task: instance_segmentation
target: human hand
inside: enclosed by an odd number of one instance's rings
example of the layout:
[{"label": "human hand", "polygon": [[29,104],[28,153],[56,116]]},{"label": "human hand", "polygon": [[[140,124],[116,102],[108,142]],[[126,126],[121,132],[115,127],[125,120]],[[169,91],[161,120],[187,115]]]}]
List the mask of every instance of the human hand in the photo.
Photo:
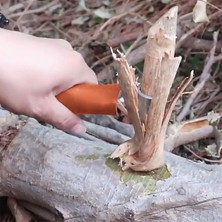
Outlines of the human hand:
[{"label": "human hand", "polygon": [[87,65],[81,55],[72,49],[71,45],[64,40],[40,38],[17,32],[0,29],[0,43],[1,47],[0,60],[0,104],[5,108],[17,114],[23,114],[51,124],[60,129],[72,134],[77,134],[85,132],[85,127],[81,119],[76,116],[57,100],[55,96],[73,86],[82,83],[97,83],[96,75]]}]

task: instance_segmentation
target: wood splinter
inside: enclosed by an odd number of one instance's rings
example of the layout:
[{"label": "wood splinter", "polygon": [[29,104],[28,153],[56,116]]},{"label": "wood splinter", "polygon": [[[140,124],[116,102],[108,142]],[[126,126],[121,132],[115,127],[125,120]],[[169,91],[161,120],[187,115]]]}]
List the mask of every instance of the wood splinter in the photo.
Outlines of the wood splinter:
[{"label": "wood splinter", "polygon": [[112,52],[113,58],[118,62],[118,77],[119,83],[124,99],[126,108],[128,112],[128,116],[135,130],[135,134],[133,138],[118,146],[116,150],[112,153],[111,158],[120,158],[121,164],[123,170],[131,169],[137,171],[150,171],[161,167],[165,165],[164,154],[164,143],[166,131],[170,116],[177,100],[191,80],[192,80],[193,74],[188,78],[185,79],[175,95],[170,102],[167,102],[171,87],[175,77],[178,68],[181,61],[181,57],[174,57],[175,50],[177,17],[178,7],[173,7],[164,15],[149,29],[147,40],[147,54],[146,52],[142,81],[140,87],[140,89],[143,94],[152,98],[148,111],[146,104],[139,102],[137,85],[135,75],[135,71],[127,62],[123,54],[119,53],[120,58],[117,58],[117,55]]}]

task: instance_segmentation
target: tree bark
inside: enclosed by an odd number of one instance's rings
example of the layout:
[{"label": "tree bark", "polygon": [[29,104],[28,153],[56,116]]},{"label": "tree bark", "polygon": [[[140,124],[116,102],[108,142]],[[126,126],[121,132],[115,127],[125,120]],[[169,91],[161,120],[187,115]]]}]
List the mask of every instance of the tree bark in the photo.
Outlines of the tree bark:
[{"label": "tree bark", "polygon": [[[182,221],[222,221],[221,211],[222,203],[221,173],[222,167],[218,165],[208,165],[201,163],[195,163],[169,153],[165,153],[166,162],[170,172],[166,168],[154,173],[124,172],[108,157],[117,146],[96,139],[94,142],[91,136],[86,139],[69,135],[61,131],[44,126],[29,118],[24,126],[20,125],[20,129],[12,141],[1,151],[0,174],[0,196],[14,196],[22,206],[51,221],[82,221],[94,221],[99,222],[106,221],[175,221],[175,217]],[[0,110],[0,127],[4,126],[3,132],[16,128],[19,124],[18,120],[5,111]]]}]

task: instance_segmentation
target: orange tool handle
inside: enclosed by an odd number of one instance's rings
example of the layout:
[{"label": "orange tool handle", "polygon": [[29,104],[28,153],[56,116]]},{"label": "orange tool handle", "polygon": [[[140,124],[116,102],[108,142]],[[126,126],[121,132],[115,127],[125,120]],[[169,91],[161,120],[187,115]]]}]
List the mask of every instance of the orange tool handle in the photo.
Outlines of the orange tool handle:
[{"label": "orange tool handle", "polygon": [[120,93],[120,89],[118,85],[116,84],[79,84],[57,95],[56,98],[71,111],[76,114],[97,114],[116,115],[117,113],[117,106],[118,98]]}]

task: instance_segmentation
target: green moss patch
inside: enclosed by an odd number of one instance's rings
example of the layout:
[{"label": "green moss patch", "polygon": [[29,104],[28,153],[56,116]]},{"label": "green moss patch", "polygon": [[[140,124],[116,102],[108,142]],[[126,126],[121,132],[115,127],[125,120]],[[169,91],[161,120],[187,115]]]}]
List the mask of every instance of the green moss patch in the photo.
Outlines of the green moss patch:
[{"label": "green moss patch", "polygon": [[99,156],[101,155],[97,154],[92,154],[90,155],[77,155],[75,158],[76,161],[81,162],[93,160],[95,160],[99,159]]},{"label": "green moss patch", "polygon": [[110,158],[106,156],[106,160],[105,164],[111,169],[115,172],[119,174],[120,178],[120,181],[126,184],[131,181],[135,182],[136,183],[142,183],[142,184],[144,188],[144,192],[147,194],[153,193],[156,189],[156,187],[157,181],[162,180],[164,180],[170,177],[171,175],[166,165],[163,167],[159,169],[149,172],[138,172],[130,170],[124,171],[123,171],[119,165],[119,160],[113,159]]}]

